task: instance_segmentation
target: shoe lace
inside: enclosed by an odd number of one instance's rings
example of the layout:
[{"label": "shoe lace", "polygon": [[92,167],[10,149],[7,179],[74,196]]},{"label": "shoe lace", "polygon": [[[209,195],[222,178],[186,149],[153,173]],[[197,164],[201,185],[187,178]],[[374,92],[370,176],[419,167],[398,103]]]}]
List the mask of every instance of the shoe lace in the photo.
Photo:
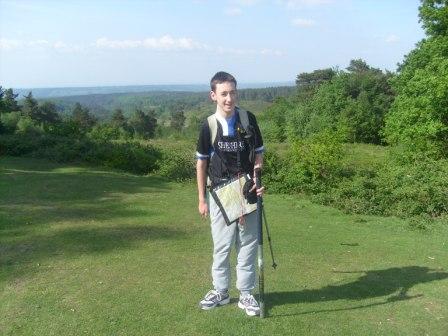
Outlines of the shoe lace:
[{"label": "shoe lace", "polygon": [[221,295],[218,291],[214,290],[210,290],[205,296],[205,299],[208,300],[209,300],[216,296],[218,299],[219,300],[221,299]]},{"label": "shoe lace", "polygon": [[254,296],[250,294],[245,296],[242,299],[243,303],[246,305],[254,307],[258,307],[258,303],[254,297]]}]

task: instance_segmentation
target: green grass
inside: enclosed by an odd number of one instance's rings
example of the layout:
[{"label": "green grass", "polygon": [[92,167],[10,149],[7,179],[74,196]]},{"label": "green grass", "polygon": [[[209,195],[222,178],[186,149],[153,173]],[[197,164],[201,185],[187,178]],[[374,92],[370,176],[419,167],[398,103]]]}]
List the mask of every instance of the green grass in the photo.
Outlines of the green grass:
[{"label": "green grass", "polygon": [[358,143],[347,143],[345,149],[346,147],[346,161],[351,165],[359,169],[372,169],[372,167],[385,162],[387,159],[387,147],[378,145]]},{"label": "green grass", "polygon": [[[54,164],[39,160],[11,158],[0,158],[0,335],[318,335],[446,335],[448,328],[448,272],[445,265],[448,260],[447,227],[439,226],[427,232],[411,231],[406,222],[399,219],[348,215],[334,209],[313,204],[304,198],[267,194],[265,201],[278,267],[275,271],[269,268],[269,251],[265,248],[266,268],[265,283],[268,319],[247,318],[235,303],[206,312],[197,309],[197,303],[210,286],[211,241],[208,223],[197,216],[195,184],[177,184],[155,177],[142,177],[103,169]],[[237,294],[234,289],[230,292],[234,299]]]}]

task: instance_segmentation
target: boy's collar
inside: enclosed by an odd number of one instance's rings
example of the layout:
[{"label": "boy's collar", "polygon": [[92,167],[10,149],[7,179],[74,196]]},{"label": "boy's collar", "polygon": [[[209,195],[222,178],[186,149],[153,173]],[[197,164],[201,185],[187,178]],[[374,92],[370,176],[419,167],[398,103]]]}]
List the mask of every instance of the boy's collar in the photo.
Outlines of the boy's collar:
[{"label": "boy's collar", "polygon": [[221,117],[227,120],[230,119],[236,114],[238,108],[236,105],[235,107],[230,115],[226,114],[217,104],[216,110],[216,114]]}]

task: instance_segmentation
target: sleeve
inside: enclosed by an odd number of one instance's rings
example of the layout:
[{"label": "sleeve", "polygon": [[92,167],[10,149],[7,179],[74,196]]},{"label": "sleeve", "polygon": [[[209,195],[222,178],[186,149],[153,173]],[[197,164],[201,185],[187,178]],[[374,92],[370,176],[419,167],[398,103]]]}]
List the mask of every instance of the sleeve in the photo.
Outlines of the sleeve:
[{"label": "sleeve", "polygon": [[203,124],[200,130],[197,146],[196,153],[196,158],[199,160],[208,160],[210,156],[211,151],[210,136],[210,131],[207,120],[203,123]]},{"label": "sleeve", "polygon": [[251,113],[249,113],[249,121],[252,126],[253,126],[254,130],[255,139],[254,140],[255,153],[258,154],[264,153],[265,149],[263,143],[262,135],[255,117],[256,116]]}]

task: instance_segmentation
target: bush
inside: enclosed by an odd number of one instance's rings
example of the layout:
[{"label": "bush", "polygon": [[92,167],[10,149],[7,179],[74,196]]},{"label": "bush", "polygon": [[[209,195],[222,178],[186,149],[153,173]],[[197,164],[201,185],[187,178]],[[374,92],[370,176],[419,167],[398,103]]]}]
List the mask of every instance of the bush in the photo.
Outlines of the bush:
[{"label": "bush", "polygon": [[161,156],[160,151],[150,144],[144,144],[135,141],[131,142],[95,142],[93,146],[87,151],[84,158],[87,162],[104,165],[111,168],[119,169],[133,173],[140,174],[148,174],[152,172],[156,169]]},{"label": "bush", "polygon": [[2,135],[0,138],[0,154],[4,155],[15,156],[21,156],[29,154],[38,149],[39,137],[34,138],[29,136],[27,137],[16,135]]},{"label": "bush", "polygon": [[6,113],[0,114],[0,120],[3,126],[4,133],[10,133],[8,134],[14,133],[17,127],[17,123],[18,123],[21,116],[20,112],[9,112],[11,113]]},{"label": "bush", "polygon": [[194,178],[195,176],[195,160],[193,150],[192,152],[191,147],[187,149],[183,148],[174,148],[160,147],[162,154],[160,159],[158,162],[158,167],[155,173],[162,176],[178,181],[182,181]]},{"label": "bush", "polygon": [[342,165],[342,160],[344,152],[344,147],[342,141],[342,137],[339,133],[330,131],[323,131],[307,139],[296,141],[291,147],[286,163],[279,173],[279,180],[284,184],[283,189],[290,192],[309,192],[314,193],[323,191],[330,187],[336,182],[343,172]]},{"label": "bush", "polygon": [[96,125],[91,129],[87,135],[91,139],[100,141],[117,140],[128,140],[132,139],[132,133],[128,130],[123,127],[116,126],[112,124],[103,123]]},{"label": "bush", "polygon": [[379,171],[378,176],[379,194],[387,196],[384,205],[386,215],[396,215],[402,217],[407,217],[425,214],[431,217],[437,217],[448,213],[448,160],[435,160],[428,159],[403,165],[389,164]]},{"label": "bush", "polygon": [[336,207],[350,213],[392,216],[414,219],[410,221],[417,228],[423,225],[417,224],[427,221],[421,218],[431,219],[447,217],[448,211],[448,160],[435,160],[421,155],[413,161],[405,160],[392,160],[397,156],[395,151],[383,160],[371,161],[370,166],[356,165],[352,157],[345,156],[339,141],[331,136],[331,133],[325,133],[312,140],[296,142],[285,158],[281,158],[278,154],[267,152],[265,156],[264,183],[270,192],[293,193],[304,193],[309,194],[314,202]]},{"label": "bush", "polygon": [[264,155],[263,171],[262,180],[263,185],[268,186],[269,192],[274,192],[287,193],[288,191],[284,184],[282,172],[286,164],[286,160],[281,157],[277,152],[267,151]]},{"label": "bush", "polygon": [[342,179],[326,193],[313,196],[315,201],[340,208],[350,213],[357,213],[399,217],[406,218],[425,216],[431,218],[441,217],[448,214],[448,200],[446,196],[448,192],[448,160],[436,160],[427,159],[422,161],[404,164],[391,161],[368,171],[360,171],[350,177]]},{"label": "bush", "polygon": [[21,116],[18,121],[16,127],[15,133],[20,134],[35,135],[33,136],[38,135],[44,133],[44,131],[42,127],[35,124],[35,123],[31,118],[23,116]]},{"label": "bush", "polygon": [[158,166],[161,156],[161,152],[153,146],[149,144],[144,144],[137,142],[117,142],[95,141],[85,138],[77,139],[79,138],[60,137],[46,134],[41,136],[21,135],[12,135],[0,137],[0,153],[13,156],[29,156],[47,159],[58,162],[86,162],[118,169],[139,174],[147,174],[153,172]]}]

